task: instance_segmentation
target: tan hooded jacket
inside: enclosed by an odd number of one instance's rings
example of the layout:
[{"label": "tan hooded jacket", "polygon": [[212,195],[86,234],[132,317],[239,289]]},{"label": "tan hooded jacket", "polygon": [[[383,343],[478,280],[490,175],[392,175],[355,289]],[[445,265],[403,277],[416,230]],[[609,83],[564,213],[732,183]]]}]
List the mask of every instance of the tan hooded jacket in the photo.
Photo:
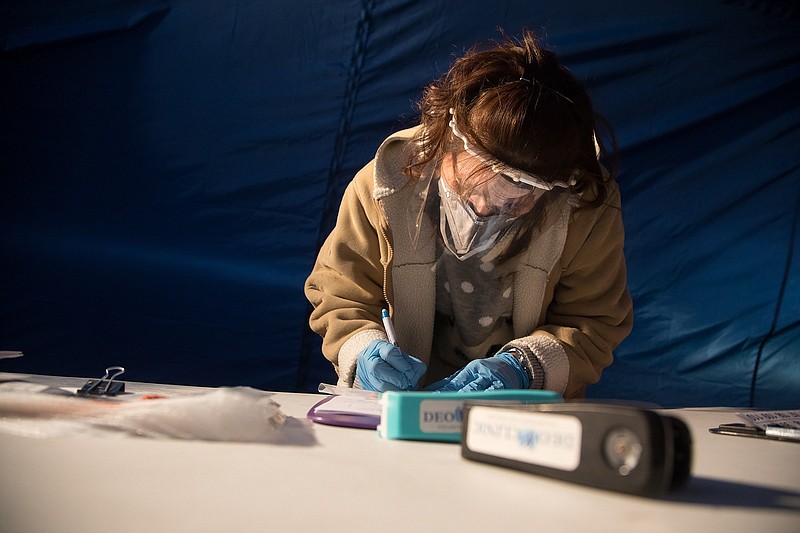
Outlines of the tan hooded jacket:
[{"label": "tan hooded jacket", "polygon": [[[400,348],[430,365],[436,303],[436,227],[424,219],[420,234],[431,236],[413,241],[409,229],[409,207],[416,190],[402,171],[408,159],[408,144],[416,128],[392,134],[379,148],[374,160],[359,171],[344,193],[335,227],[324,243],[304,290],[313,307],[309,326],[323,337],[323,353],[333,364],[339,376],[339,385],[353,386],[358,354],[374,339],[386,339],[381,320],[381,310],[389,305]],[[611,182],[607,202],[595,209],[574,209],[564,204],[552,204],[543,231],[535,236],[513,281],[513,326],[516,339],[507,344],[524,350],[544,373],[544,379],[535,379],[535,383],[568,397],[582,397],[585,386],[599,380],[601,372],[613,361],[612,351],[632,330],[632,302],[626,287],[626,267],[623,252],[624,234],[618,188]]]}]

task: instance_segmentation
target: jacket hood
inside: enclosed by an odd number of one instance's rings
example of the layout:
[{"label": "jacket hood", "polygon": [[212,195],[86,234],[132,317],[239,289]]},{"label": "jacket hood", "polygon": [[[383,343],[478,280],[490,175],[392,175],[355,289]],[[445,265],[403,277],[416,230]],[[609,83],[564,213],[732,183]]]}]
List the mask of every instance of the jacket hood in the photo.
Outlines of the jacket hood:
[{"label": "jacket hood", "polygon": [[421,127],[418,126],[394,133],[383,142],[378,149],[375,157],[373,198],[378,200],[394,194],[405,186],[409,179],[404,172],[410,153],[409,144]]}]

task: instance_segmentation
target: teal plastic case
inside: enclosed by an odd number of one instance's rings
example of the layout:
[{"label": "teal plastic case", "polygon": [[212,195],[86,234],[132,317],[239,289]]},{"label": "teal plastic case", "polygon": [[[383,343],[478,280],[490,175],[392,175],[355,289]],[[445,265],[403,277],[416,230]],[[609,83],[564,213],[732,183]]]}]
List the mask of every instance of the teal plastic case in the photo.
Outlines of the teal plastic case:
[{"label": "teal plastic case", "polygon": [[381,409],[381,421],[377,428],[379,436],[388,439],[403,439],[459,442],[461,436],[464,407],[465,402],[493,405],[501,405],[555,403],[564,403],[562,396],[552,391],[536,390],[492,390],[473,392],[385,392],[380,395]]}]

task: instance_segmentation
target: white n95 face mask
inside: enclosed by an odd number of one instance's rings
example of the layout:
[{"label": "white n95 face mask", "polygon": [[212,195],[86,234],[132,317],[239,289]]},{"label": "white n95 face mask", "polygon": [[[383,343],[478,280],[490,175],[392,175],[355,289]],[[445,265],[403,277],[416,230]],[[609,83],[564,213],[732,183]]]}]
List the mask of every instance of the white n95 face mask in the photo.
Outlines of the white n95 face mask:
[{"label": "white n95 face mask", "polygon": [[479,216],[474,210],[471,205],[447,187],[442,177],[438,181],[440,196],[440,230],[444,243],[448,250],[461,260],[466,259],[489,249],[497,242],[504,232],[516,219],[502,214],[487,216]]}]

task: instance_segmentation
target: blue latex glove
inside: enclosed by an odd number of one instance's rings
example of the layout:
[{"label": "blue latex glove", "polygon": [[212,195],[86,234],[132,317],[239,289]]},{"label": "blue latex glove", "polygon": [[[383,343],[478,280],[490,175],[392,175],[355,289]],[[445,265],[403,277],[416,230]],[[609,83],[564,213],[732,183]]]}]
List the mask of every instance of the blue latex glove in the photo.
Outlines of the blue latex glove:
[{"label": "blue latex glove", "polygon": [[368,390],[381,392],[386,391],[411,390],[415,389],[426,370],[426,365],[420,360],[410,355],[405,353],[396,346],[383,340],[373,340],[358,356],[356,373],[362,388]]},{"label": "blue latex glove", "polygon": [[449,377],[434,383],[425,389],[442,392],[457,391],[475,391],[505,389],[527,389],[530,384],[530,378],[525,370],[513,356],[507,353],[501,353],[492,357],[473,360],[462,369]]}]

